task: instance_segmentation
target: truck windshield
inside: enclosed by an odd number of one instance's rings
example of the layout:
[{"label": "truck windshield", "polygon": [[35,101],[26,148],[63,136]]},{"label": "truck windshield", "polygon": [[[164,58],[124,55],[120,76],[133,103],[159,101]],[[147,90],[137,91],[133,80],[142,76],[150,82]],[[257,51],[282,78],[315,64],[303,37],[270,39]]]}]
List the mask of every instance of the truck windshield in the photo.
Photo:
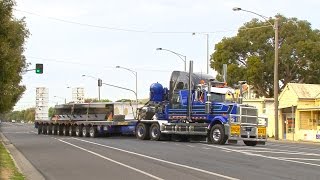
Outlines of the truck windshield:
[{"label": "truck windshield", "polygon": [[231,93],[224,94],[212,92],[210,97],[210,101],[221,102],[234,102],[235,100],[233,94]]}]

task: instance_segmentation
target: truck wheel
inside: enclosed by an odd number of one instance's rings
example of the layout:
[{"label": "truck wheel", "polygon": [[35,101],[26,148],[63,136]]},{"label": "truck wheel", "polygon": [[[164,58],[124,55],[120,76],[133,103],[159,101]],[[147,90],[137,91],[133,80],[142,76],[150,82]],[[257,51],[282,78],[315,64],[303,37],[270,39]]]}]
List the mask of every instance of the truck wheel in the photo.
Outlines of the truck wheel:
[{"label": "truck wheel", "polygon": [[141,140],[146,140],[150,138],[149,135],[149,128],[146,124],[142,123],[139,123],[136,128],[136,137]]},{"label": "truck wheel", "polygon": [[42,132],[42,125],[40,123],[38,126],[38,134],[41,134]]},{"label": "truck wheel", "polygon": [[89,135],[88,127],[87,126],[83,126],[82,131],[82,136],[84,137],[88,137]]},{"label": "truck wheel", "polygon": [[62,133],[64,136],[68,136],[69,134],[68,127],[69,126],[65,125],[63,127]]},{"label": "truck wheel", "polygon": [[73,126],[71,124],[69,127],[69,136],[74,136]]},{"label": "truck wheel", "polygon": [[95,126],[91,126],[89,130],[89,134],[91,138],[95,138],[97,135],[97,128]]},{"label": "truck wheel", "polygon": [[228,138],[225,134],[225,132],[224,128],[222,124],[218,124],[214,125],[211,129],[209,135],[209,142],[210,142],[214,144],[218,144],[222,145],[225,144]]},{"label": "truck wheel", "polygon": [[161,133],[159,124],[157,123],[155,123],[151,125],[149,135],[150,133],[150,139],[155,141],[159,141],[161,137]]},{"label": "truck wheel", "polygon": [[243,141],[246,146],[256,146],[258,142],[256,141]]},{"label": "truck wheel", "polygon": [[82,135],[82,127],[80,126],[76,126],[75,131],[76,136],[81,137]]}]

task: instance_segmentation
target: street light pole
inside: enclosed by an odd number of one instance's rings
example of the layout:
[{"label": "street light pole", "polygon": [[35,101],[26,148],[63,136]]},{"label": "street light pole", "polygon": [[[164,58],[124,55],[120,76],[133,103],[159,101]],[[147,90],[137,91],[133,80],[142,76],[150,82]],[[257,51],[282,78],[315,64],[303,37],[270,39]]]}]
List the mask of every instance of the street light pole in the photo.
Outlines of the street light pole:
[{"label": "street light pole", "polygon": [[206,40],[207,46],[206,44],[207,56],[207,60],[206,62],[207,66],[206,64],[207,68],[206,66],[207,70],[207,74],[209,74],[210,64],[210,60],[209,56],[210,58],[209,53],[209,33],[204,33],[198,32],[200,33],[194,32],[193,31],[192,35],[201,34],[205,35],[206,36]]},{"label": "street light pole", "polygon": [[136,89],[135,93],[136,99],[136,103],[138,109],[138,92],[137,85],[138,87],[137,81],[138,83],[138,76],[136,71],[131,70],[131,69],[120,66],[116,66],[116,68],[119,68],[124,69],[128,71],[129,71],[135,75],[136,84],[136,88],[134,89]]},{"label": "street light pole", "polygon": [[273,25],[264,15],[259,14],[252,11],[241,9],[243,8],[236,7],[232,9],[235,11],[243,11],[251,13],[261,17],[267,21],[274,29],[275,35],[275,45],[274,43],[275,48],[275,52],[274,71],[274,113],[275,131],[275,140],[278,140],[279,138],[279,134],[278,115],[278,108],[279,102],[278,103],[279,84],[279,71],[278,69],[279,63],[278,59],[279,55],[278,53],[279,49],[279,41],[278,37],[279,31],[279,19],[276,17]]},{"label": "street light pole", "polygon": [[274,71],[274,101],[275,125],[275,140],[277,140],[279,139],[279,135],[278,128],[279,130],[278,119],[278,103],[279,105],[278,99],[279,85],[279,81],[278,72],[279,74],[278,65],[278,47],[279,43],[278,34],[279,27],[278,26],[278,18],[275,18],[274,26],[275,34],[275,54]]},{"label": "street light pole", "polygon": [[184,70],[186,73],[186,56],[173,51],[166,49],[162,48],[158,48],[155,50],[161,50],[170,52],[178,56],[184,63]]}]

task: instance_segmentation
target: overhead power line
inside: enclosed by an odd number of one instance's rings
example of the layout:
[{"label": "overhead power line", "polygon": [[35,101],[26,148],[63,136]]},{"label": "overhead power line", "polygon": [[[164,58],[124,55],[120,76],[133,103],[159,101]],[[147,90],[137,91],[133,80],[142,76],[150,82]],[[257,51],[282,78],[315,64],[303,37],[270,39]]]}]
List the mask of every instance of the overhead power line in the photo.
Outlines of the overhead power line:
[{"label": "overhead power line", "polygon": [[[154,31],[138,30],[126,28],[120,28],[107,26],[103,26],[90,24],[67,20],[53,17],[47,16],[42,15],[37,13],[26,11],[17,9],[13,9],[16,11],[32,15],[36,16],[43,17],[53,20],[65,23],[94,28],[111,30],[115,31],[119,31],[136,33],[140,33],[159,34],[184,34],[201,33],[211,34],[218,33],[230,32],[239,31],[234,29],[230,30],[223,30],[203,32],[193,31]],[[243,30],[256,29],[261,28],[269,27],[272,25],[265,25],[267,26],[262,26],[250,28],[243,28],[239,30]]]},{"label": "overhead power line", "polygon": [[[76,62],[63,60],[48,58],[37,57],[31,56],[26,56],[26,58],[32,59],[36,59],[46,61],[59,63],[70,64],[78,65],[83,66],[97,66],[101,68],[115,69],[115,66],[101,66],[101,64],[85,63]],[[165,70],[153,69],[137,68],[134,70],[139,71],[143,71],[160,72],[170,72],[172,71]]]}]

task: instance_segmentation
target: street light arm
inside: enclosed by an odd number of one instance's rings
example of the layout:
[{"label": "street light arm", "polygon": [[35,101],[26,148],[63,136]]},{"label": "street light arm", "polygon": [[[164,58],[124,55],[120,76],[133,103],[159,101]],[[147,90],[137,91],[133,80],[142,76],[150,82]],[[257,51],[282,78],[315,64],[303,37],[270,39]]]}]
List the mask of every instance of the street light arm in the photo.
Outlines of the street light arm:
[{"label": "street light arm", "polygon": [[96,80],[100,78],[93,77],[95,76],[86,75],[82,75],[82,77],[88,77],[92,78]]},{"label": "street light arm", "polygon": [[267,21],[270,25],[274,27],[274,23],[273,25],[268,18],[268,17],[262,15],[252,11],[243,9],[241,8],[233,8],[234,11],[242,11],[257,15],[258,16],[262,18]]},{"label": "street light arm", "polygon": [[[184,62],[186,62],[186,56],[175,52],[167,49],[162,48],[158,50],[162,50],[170,52],[176,55]],[[185,59],[182,58],[183,56],[184,58]]]},{"label": "street light arm", "polygon": [[133,90],[126,88],[114,85],[105,83],[102,83],[102,84],[113,87],[126,90],[133,92],[136,96],[136,92]]},{"label": "street light arm", "polygon": [[116,66],[116,68],[121,68],[127,70],[131,72],[136,76],[137,74],[137,72],[128,68],[120,66]]}]

